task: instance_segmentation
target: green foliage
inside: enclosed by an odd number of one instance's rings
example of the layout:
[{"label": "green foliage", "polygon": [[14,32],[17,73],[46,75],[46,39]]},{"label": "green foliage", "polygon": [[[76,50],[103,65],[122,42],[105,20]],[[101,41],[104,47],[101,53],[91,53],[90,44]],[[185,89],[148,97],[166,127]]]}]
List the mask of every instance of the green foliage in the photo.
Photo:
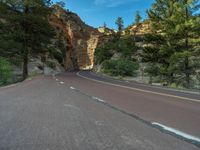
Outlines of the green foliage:
[{"label": "green foliage", "polygon": [[135,20],[134,24],[138,25],[138,23],[139,25],[142,18],[139,11],[137,11],[135,16]]},{"label": "green foliage", "polygon": [[134,42],[136,39],[136,35],[139,30],[141,27],[141,20],[142,18],[139,11],[136,12],[134,23],[135,27],[134,31],[133,29],[134,38]]},{"label": "green foliage", "polygon": [[172,88],[177,88],[177,87],[176,83],[173,83],[169,86]]},{"label": "green foliage", "polygon": [[[136,70],[140,69],[139,68],[139,65],[133,57],[137,55],[137,51],[138,47],[135,44],[133,36],[127,35],[121,38],[114,38],[106,43],[101,47],[96,49],[95,53],[96,63],[101,64],[102,64],[102,71],[107,74],[114,76],[131,76],[136,75]],[[119,58],[114,58],[115,60],[112,59],[115,53],[120,55],[115,57],[121,57]]]},{"label": "green foliage", "polygon": [[0,85],[4,85],[9,83],[11,79],[12,75],[12,71],[10,63],[5,59],[1,58],[0,59]]},{"label": "green foliage", "polygon": [[[0,49],[1,57],[5,57],[7,58],[14,57],[19,58],[20,54],[18,50],[22,48],[22,44],[21,44],[16,41],[15,40],[13,36],[14,36],[12,31],[9,27],[8,25],[7,27],[7,23],[3,22],[0,21]],[[1,6],[0,8],[1,10]]]},{"label": "green foliage", "polygon": [[63,56],[62,52],[58,49],[52,49],[51,53],[50,51],[52,57],[55,58],[61,65],[63,62]]},{"label": "green foliage", "polygon": [[[50,42],[51,44],[51,39],[54,35],[54,30],[50,24],[49,25],[48,17],[51,13],[51,9],[49,7],[51,3],[51,0],[27,0],[23,1],[9,0],[0,0],[0,18],[2,18],[0,27],[2,27],[1,34],[3,38],[4,47],[0,49],[2,51],[6,54],[7,52],[11,55],[20,55],[23,61],[23,78],[25,79],[28,74],[28,58],[29,54],[33,53],[37,54],[42,53],[46,53],[48,50]],[[12,42],[14,44],[9,44]],[[14,52],[17,50],[17,53]]]},{"label": "green foliage", "polygon": [[55,62],[49,61],[46,62],[46,63],[48,67],[52,68],[53,69],[57,68],[56,67],[56,66]]},{"label": "green foliage", "polygon": [[123,17],[118,17],[115,23],[117,25],[118,31],[119,36],[121,36],[122,31],[124,27],[124,22],[122,18]]},{"label": "green foliage", "polygon": [[97,64],[101,64],[104,60],[107,60],[111,58],[113,54],[111,50],[107,48],[109,47],[105,46],[101,48],[97,48],[95,51],[95,59],[97,60],[95,60]]},{"label": "green foliage", "polygon": [[146,72],[151,76],[158,76],[159,74],[160,69],[160,65],[152,63],[147,65],[149,66],[147,67],[146,67],[144,71]]},{"label": "green foliage", "polygon": [[148,70],[149,74],[159,75],[162,79],[164,77],[167,83],[171,84],[175,82],[176,86],[183,82],[183,86],[188,88],[192,86],[192,76],[195,75],[195,71],[198,66],[193,59],[200,46],[200,41],[199,43],[200,35],[200,23],[199,12],[197,11],[200,7],[197,0],[192,0],[188,1],[182,0],[178,1],[166,0],[156,0],[152,7],[148,12],[148,14],[151,26],[151,34],[147,34],[145,37],[145,41],[147,45],[144,49],[142,56],[144,62],[157,66],[160,66],[156,70],[154,66],[151,72],[149,68]]},{"label": "green foliage", "polygon": [[120,39],[116,38],[115,38],[109,41],[103,45],[103,46],[96,49],[95,52],[96,63],[101,64],[103,61],[108,60],[115,54],[113,53],[119,53],[123,56],[120,57],[127,59],[127,60],[131,60],[133,59],[132,56],[136,55],[138,47],[135,44],[132,36],[127,36]]},{"label": "green foliage", "polygon": [[124,59],[120,59],[118,60],[108,60],[104,61],[102,65],[103,69],[103,72],[107,74],[109,74],[113,76],[132,76],[136,74],[136,70],[140,69],[139,68],[139,64],[135,62]]}]

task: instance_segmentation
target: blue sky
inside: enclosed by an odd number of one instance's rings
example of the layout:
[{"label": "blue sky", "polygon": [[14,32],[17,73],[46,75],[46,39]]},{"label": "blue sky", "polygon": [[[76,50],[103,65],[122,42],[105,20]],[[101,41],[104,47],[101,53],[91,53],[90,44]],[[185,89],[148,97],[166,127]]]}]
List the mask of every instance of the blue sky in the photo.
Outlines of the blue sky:
[{"label": "blue sky", "polygon": [[[116,28],[115,21],[119,16],[123,18],[125,26],[127,26],[133,23],[135,14],[137,10],[140,11],[141,14],[143,18],[146,18],[146,10],[150,8],[154,0],[63,0],[66,4],[66,8],[78,14],[84,22],[91,26],[96,27],[102,26],[105,21],[107,25],[110,28]],[[53,0],[55,2],[60,0]]]}]

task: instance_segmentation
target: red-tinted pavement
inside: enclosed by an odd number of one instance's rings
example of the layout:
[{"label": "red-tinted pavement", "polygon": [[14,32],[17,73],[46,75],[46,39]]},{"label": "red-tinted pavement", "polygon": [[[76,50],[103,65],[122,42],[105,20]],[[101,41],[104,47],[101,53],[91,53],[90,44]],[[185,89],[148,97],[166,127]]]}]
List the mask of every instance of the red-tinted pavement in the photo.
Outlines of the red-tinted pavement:
[{"label": "red-tinted pavement", "polygon": [[[23,82],[11,87],[0,88],[0,150],[85,150],[197,150],[200,146],[198,143],[186,142],[182,139],[174,137],[168,134],[163,133],[157,128],[152,126],[147,122],[120,110],[105,103],[100,102],[89,94],[100,95],[107,97],[108,102],[133,113],[134,107],[136,108],[143,105],[147,108],[142,107],[138,110],[142,110],[150,113],[147,106],[148,102],[143,104],[138,102],[136,101],[141,94],[130,90],[124,90],[124,88],[117,88],[90,81],[76,76],[76,73],[63,73],[57,78],[52,76],[45,77],[45,76],[34,78],[33,80]],[[131,100],[124,95],[122,94],[127,94],[127,96],[133,96]],[[151,98],[150,97],[150,102],[155,103]],[[114,96],[116,100],[112,100],[112,96]],[[131,91],[135,95],[130,95]],[[79,90],[75,89],[74,87],[81,89]],[[158,105],[163,104],[157,102]],[[166,101],[166,105],[168,108],[168,104]],[[165,111],[161,109],[160,112]]]},{"label": "red-tinted pavement", "polygon": [[[174,91],[173,93],[168,93],[171,92],[166,90],[167,95],[173,94],[171,97],[162,95],[166,91],[162,88],[160,92],[156,87],[154,92],[153,86],[152,88],[153,92],[161,93],[161,95],[158,94],[145,92],[138,90],[130,89],[122,87],[111,85],[90,80],[81,77],[76,75],[76,73],[65,73],[58,76],[61,80],[65,81],[68,85],[72,86],[89,95],[97,97],[118,108],[135,115],[145,120],[152,122],[156,122],[176,129],[197,137],[200,137],[200,101],[198,101],[199,94],[191,94],[179,92]],[[105,82],[105,80],[97,77],[93,74],[86,72],[82,72],[81,75],[82,76],[92,79]],[[184,98],[178,98],[172,96],[182,96]],[[121,83],[113,83],[119,85]],[[138,88],[143,90],[142,87]],[[189,96],[191,96],[191,101]],[[149,89],[143,89],[148,90]]]}]

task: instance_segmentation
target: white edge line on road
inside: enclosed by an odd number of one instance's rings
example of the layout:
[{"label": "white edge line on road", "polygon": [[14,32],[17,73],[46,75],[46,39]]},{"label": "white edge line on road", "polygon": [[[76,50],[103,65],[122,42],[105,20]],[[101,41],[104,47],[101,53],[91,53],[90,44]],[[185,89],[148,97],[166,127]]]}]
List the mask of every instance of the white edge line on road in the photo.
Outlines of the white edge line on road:
[{"label": "white edge line on road", "polygon": [[200,138],[193,136],[183,132],[170,127],[168,127],[159,123],[155,122],[152,122],[152,125],[155,125],[160,127],[167,131],[174,133],[179,136],[183,137],[187,139],[192,140],[196,142],[200,142]]},{"label": "white edge line on road", "polygon": [[92,98],[100,102],[105,103],[105,101],[99,98],[93,96]]},{"label": "white edge line on road", "polygon": [[63,80],[62,82],[61,80],[60,84],[64,84]]},{"label": "white edge line on road", "polygon": [[[160,89],[164,89],[165,91],[165,89],[169,91],[173,91],[178,92],[190,94],[197,94],[195,95],[200,94],[199,92],[187,91],[182,90],[178,89],[172,89],[164,87],[162,87],[151,85],[146,85],[148,84],[144,85],[146,84],[136,83],[137,84],[141,86],[148,87],[152,86],[153,88]],[[129,81],[125,80],[118,80],[118,82],[124,83],[128,82],[126,83],[131,83]],[[118,79],[112,78],[108,76],[108,78],[113,81],[116,81]],[[94,74],[96,73],[90,72],[90,74]],[[101,78],[101,76],[97,74],[97,76],[100,76]],[[106,77],[107,77],[107,76],[103,76]]]},{"label": "white edge line on road", "polygon": [[185,97],[177,96],[169,94],[162,93],[156,92],[145,90],[144,90],[137,88],[129,87],[115,84],[103,81],[98,81],[100,80],[93,79],[80,75],[80,71],[76,73],[76,75],[82,78],[84,78],[88,80],[95,81],[93,82],[98,82],[104,84],[110,85],[123,88],[129,89],[137,91],[142,92],[153,94],[159,95],[163,96],[176,98],[180,100],[183,99],[181,100],[186,100],[200,103],[200,100],[196,99],[187,98]]},{"label": "white edge line on road", "polygon": [[71,86],[70,89],[72,90],[74,90],[77,89]]}]

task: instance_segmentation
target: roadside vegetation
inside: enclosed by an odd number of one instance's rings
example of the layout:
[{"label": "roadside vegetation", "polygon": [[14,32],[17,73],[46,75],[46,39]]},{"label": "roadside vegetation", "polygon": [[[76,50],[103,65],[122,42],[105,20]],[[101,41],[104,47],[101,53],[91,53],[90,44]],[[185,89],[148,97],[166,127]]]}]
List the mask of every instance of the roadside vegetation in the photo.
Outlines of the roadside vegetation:
[{"label": "roadside vegetation", "polygon": [[[53,4],[51,0],[26,0],[22,1],[10,0],[0,0],[0,85],[4,85],[13,82],[24,80],[28,77],[29,73],[29,69],[28,64],[31,58],[35,59],[37,57],[37,61],[40,62],[39,68],[44,70],[44,65],[41,65],[42,63],[51,68],[55,68],[55,64],[47,62],[47,57],[50,58],[56,59],[60,62],[62,62],[63,56],[61,49],[61,42],[59,44],[55,39],[56,34],[54,29],[49,22],[48,18],[53,12],[50,6]],[[17,69],[17,74],[14,78],[11,69],[13,68]],[[60,7],[64,7],[64,2],[56,2]],[[59,38],[58,36],[58,41],[62,41]],[[21,75],[19,75],[19,71],[21,71]]]},{"label": "roadside vegetation", "polygon": [[[101,72],[114,76],[143,76],[147,78],[149,83],[159,83],[162,85],[178,88],[199,88],[199,84],[200,56],[200,5],[198,0],[193,0],[189,1],[185,0],[176,1],[166,0],[156,0],[151,9],[147,10],[148,18],[144,21],[140,21],[142,19],[138,11],[136,14],[134,23],[130,26],[126,28],[123,27],[123,20],[120,16],[116,22],[119,31],[106,43],[100,47],[96,49],[95,57],[96,59],[96,64],[101,64]],[[138,34],[138,32],[141,28],[143,22],[148,22],[149,28],[149,32],[142,34]],[[133,25],[134,29],[130,30]],[[126,70],[125,72],[120,70]]]},{"label": "roadside vegetation", "polygon": [[120,59],[116,60],[105,60],[102,65],[103,69],[103,72],[108,74],[112,76],[132,76],[136,75],[136,69],[137,71],[139,67],[138,63],[125,59]]},{"label": "roadside vegetation", "polygon": [[0,86],[3,85],[4,85],[8,84],[12,82],[12,70],[11,65],[6,59],[0,58]]}]

